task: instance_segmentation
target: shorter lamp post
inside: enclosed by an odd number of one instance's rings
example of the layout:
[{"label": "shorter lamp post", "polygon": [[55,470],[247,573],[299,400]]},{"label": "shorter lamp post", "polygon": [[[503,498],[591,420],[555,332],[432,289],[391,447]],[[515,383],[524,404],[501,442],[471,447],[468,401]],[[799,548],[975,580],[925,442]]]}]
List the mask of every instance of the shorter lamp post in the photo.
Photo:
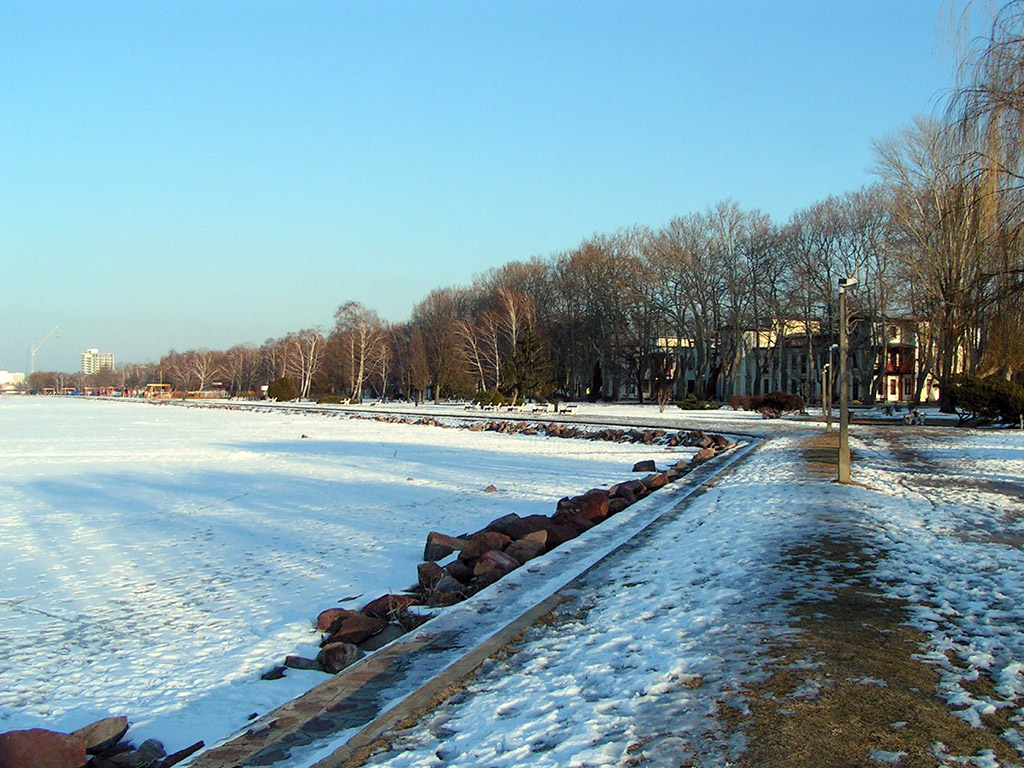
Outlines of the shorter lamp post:
[{"label": "shorter lamp post", "polygon": [[849,388],[847,357],[848,359],[848,306],[846,293],[848,289],[852,289],[857,285],[858,281],[854,276],[839,280],[840,339],[839,344],[840,366],[840,405],[838,471],[838,483],[849,484],[851,480],[849,437]]},{"label": "shorter lamp post", "polygon": [[823,385],[824,412],[826,423],[826,432],[831,434],[832,428],[832,378],[831,374],[833,369],[833,353],[839,348],[839,344],[831,344],[828,350],[828,359],[824,366]]}]

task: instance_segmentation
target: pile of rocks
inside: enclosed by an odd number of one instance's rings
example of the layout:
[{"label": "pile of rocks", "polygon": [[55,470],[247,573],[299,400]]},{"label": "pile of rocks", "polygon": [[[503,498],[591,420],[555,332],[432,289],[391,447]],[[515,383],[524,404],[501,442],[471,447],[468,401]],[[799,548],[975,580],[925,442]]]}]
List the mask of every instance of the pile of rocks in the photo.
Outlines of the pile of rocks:
[{"label": "pile of rocks", "polygon": [[663,429],[641,429],[607,428],[595,430],[569,424],[552,422],[546,424],[520,420],[513,421],[499,420],[446,423],[432,417],[416,417],[393,415],[372,415],[360,413],[349,413],[348,418],[395,424],[423,425],[444,428],[454,428],[477,432],[487,431],[508,434],[538,435],[568,439],[581,439],[673,447],[695,444],[687,441],[706,437],[702,431],[670,432]]},{"label": "pile of rocks", "polygon": [[204,747],[202,741],[169,756],[161,743],[155,740],[147,740],[137,747],[130,742],[122,741],[129,728],[129,721],[125,716],[104,718],[70,734],[41,729],[20,730],[0,734],[0,768],[171,768]]},{"label": "pile of rocks", "polygon": [[[316,659],[292,656],[262,676],[272,680],[284,676],[287,668],[317,669],[334,675],[370,651],[377,649],[429,618],[409,612],[412,606],[440,607],[455,604],[496,581],[531,560],[576,537],[657,490],[684,476],[699,464],[736,445],[721,435],[694,431],[678,434],[679,444],[699,448],[692,459],[679,461],[665,471],[658,471],[654,460],[641,461],[632,468],[636,472],[647,472],[646,476],[559,500],[553,514],[522,517],[514,513],[500,517],[475,533],[452,536],[433,531],[428,534],[422,562],[417,568],[417,584],[404,593],[383,595],[357,611],[331,607],[317,616],[316,629],[323,634],[320,651]],[[443,566],[438,564],[457,552],[457,556]]]}]

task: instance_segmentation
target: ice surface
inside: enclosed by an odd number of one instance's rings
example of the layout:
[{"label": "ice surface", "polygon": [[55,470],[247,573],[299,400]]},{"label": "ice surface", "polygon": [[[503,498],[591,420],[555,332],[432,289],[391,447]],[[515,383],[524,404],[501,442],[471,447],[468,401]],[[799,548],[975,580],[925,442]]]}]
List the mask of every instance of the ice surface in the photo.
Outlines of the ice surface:
[{"label": "ice surface", "polygon": [[337,605],[356,607],[376,596],[414,584],[426,534],[433,529],[455,534],[473,530],[504,513],[550,514],[558,497],[629,477],[633,462],[646,458],[673,462],[691,450],[574,441],[296,415],[237,412],[51,398],[12,398],[0,405],[0,698],[0,731],[32,727],[70,730],[110,714],[126,714],[133,722],[132,738],[160,738],[172,752],[201,738],[211,743],[243,726],[249,714],[266,712],[325,679],[320,673],[290,671],[284,680],[260,681],[259,674],[291,653],[314,655],[317,648],[310,622],[321,609]]}]

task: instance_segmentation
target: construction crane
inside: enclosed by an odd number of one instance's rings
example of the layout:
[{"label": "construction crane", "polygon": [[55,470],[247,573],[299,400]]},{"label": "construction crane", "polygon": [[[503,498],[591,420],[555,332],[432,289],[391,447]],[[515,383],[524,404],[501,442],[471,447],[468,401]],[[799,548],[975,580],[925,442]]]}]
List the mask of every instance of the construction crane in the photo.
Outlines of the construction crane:
[{"label": "construction crane", "polygon": [[58,330],[58,326],[55,325],[51,331],[36,345],[34,341],[30,341],[29,350],[29,376],[34,372],[34,359],[35,355],[39,350]]}]

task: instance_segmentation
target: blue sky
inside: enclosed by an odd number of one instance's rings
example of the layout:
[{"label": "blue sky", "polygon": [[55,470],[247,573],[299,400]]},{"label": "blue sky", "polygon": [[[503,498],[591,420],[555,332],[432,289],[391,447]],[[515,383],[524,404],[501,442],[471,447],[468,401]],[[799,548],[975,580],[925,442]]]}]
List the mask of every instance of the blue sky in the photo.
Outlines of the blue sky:
[{"label": "blue sky", "polygon": [[24,371],[28,344],[59,324],[61,332],[38,352],[35,368],[73,370],[87,346],[114,352],[119,362],[156,359],[171,348],[224,348],[330,322],[337,305],[355,299],[397,322],[433,287],[468,283],[473,275],[504,262],[567,250],[592,234],[635,224],[655,226],[728,197],[784,221],[794,210],[871,182],[871,141],[903,128],[915,114],[932,112],[950,84],[953,62],[941,0],[843,0],[751,2],[259,2],[60,2],[8,0],[0,4],[0,368]]}]

